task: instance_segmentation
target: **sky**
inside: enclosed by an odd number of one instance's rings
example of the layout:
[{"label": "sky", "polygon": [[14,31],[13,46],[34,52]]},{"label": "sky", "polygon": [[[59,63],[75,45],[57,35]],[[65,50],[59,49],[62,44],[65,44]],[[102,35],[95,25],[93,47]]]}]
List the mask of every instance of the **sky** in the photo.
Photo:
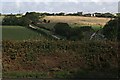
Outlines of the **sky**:
[{"label": "sky", "polygon": [[38,12],[48,12],[52,13],[63,12],[67,13],[80,12],[89,13],[100,12],[104,12],[102,13],[106,12],[117,13],[118,11],[118,1],[120,0],[103,0],[105,1],[99,0],[58,0],[60,1],[56,0],[0,0],[0,13],[6,13],[4,14],[11,13],[20,13],[18,12],[22,13],[35,11]]},{"label": "sky", "polygon": [[90,1],[95,2],[118,2],[120,0],[43,0],[45,1],[41,0],[1,0],[1,2],[92,2]]}]

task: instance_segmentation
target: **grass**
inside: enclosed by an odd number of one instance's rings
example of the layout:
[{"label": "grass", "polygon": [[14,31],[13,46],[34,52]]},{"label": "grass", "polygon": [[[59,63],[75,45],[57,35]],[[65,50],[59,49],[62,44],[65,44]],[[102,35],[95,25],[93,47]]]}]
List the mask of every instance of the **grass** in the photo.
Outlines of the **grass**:
[{"label": "grass", "polygon": [[102,29],[104,27],[98,26],[92,26],[93,29],[96,30]]},{"label": "grass", "polygon": [[107,78],[105,79],[109,78],[107,79],[112,78],[117,79],[117,73],[115,72],[111,73],[112,71],[106,72],[99,71],[97,72],[93,72],[95,71],[90,72],[89,70],[80,70],[76,71],[72,71],[72,72],[67,71],[63,71],[53,72],[51,75],[50,72],[3,72],[3,79],[11,79],[9,78],[14,79],[19,79],[23,78],[24,79],[26,78],[29,79],[27,78],[31,79],[29,78],[34,79],[48,79],[48,78],[52,79],[56,78],[54,79],[76,79],[74,78],[79,79],[96,79],[94,78],[100,79]]},{"label": "grass", "polygon": [[39,33],[36,32],[24,27],[20,26],[4,26],[0,27],[1,29],[2,27],[2,34],[3,38],[2,36],[3,40],[22,40],[35,39],[40,39],[44,37]]},{"label": "grass", "polygon": [[21,78],[46,78],[47,74],[42,72],[3,72],[3,78],[18,78],[16,79]]},{"label": "grass", "polygon": [[[79,79],[95,79],[96,80],[96,78],[99,79],[107,78],[106,79],[108,78],[109,80],[110,78],[113,79],[111,78],[117,79],[117,72],[115,71],[110,71],[106,72],[98,71],[99,72],[92,71],[92,72],[88,70],[79,70],[77,71],[70,71],[72,72],[68,71],[62,71],[52,72],[50,75],[50,72],[3,72],[3,79],[9,79],[7,78],[15,79],[19,79],[23,78],[24,80],[25,78],[29,79],[27,78],[31,79],[29,78],[34,79],[49,79],[47,78],[54,79],[76,79],[74,78]],[[112,72],[114,73],[111,73]]]}]

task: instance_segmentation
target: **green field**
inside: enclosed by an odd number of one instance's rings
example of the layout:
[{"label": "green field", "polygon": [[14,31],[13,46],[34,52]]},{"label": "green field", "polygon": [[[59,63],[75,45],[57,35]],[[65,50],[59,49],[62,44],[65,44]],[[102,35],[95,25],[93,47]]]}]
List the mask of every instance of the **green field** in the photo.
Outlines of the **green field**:
[{"label": "green field", "polygon": [[42,39],[43,37],[40,33],[36,32],[24,27],[20,26],[1,26],[3,27],[0,26],[1,29],[2,27],[2,36],[3,40],[22,40],[35,39]]}]

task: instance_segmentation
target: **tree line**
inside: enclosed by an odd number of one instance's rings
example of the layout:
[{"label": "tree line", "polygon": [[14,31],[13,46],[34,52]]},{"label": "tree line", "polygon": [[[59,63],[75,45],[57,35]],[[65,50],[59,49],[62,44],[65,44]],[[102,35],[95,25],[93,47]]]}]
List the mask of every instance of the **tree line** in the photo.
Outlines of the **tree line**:
[{"label": "tree line", "polygon": [[[115,18],[115,17],[120,15],[120,13],[113,14],[108,12],[106,13],[96,13],[98,12],[94,13],[89,13],[83,14],[83,12],[69,13],[67,13],[67,14],[63,12],[55,13],[48,13],[46,12],[42,13],[38,12],[37,14],[39,14],[39,15],[44,17],[45,16],[78,16],[91,17],[100,17],[111,18]],[[14,14],[10,13],[12,14],[6,14],[10,16],[10,15],[21,16],[23,15],[21,14]],[[29,13],[33,13],[33,12],[26,12]],[[0,13],[0,15],[4,15],[2,14]],[[35,13],[37,12],[34,12],[34,14]]]},{"label": "tree line", "polygon": [[33,12],[27,12],[26,14],[20,17],[18,17],[15,15],[7,15],[3,18],[2,23],[2,25],[14,25],[27,26],[32,23],[33,24],[37,23],[37,21],[38,23],[41,15],[39,13]]}]

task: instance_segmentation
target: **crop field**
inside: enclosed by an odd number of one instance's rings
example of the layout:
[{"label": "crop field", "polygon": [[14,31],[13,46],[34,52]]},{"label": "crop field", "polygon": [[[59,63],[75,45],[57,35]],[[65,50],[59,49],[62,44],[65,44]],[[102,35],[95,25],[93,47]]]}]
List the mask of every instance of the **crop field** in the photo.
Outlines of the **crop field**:
[{"label": "crop field", "polygon": [[111,19],[109,18],[104,18],[92,17],[88,17],[74,16],[47,16],[43,19],[50,20],[50,22],[54,23],[59,22],[65,22],[71,24],[85,25],[98,26],[103,26]]},{"label": "crop field", "polygon": [[3,35],[2,36],[3,40],[22,40],[35,39],[40,39],[44,37],[39,33],[33,31],[27,28],[20,26],[1,26],[3,27],[0,26],[1,29],[2,27],[2,33]]}]

